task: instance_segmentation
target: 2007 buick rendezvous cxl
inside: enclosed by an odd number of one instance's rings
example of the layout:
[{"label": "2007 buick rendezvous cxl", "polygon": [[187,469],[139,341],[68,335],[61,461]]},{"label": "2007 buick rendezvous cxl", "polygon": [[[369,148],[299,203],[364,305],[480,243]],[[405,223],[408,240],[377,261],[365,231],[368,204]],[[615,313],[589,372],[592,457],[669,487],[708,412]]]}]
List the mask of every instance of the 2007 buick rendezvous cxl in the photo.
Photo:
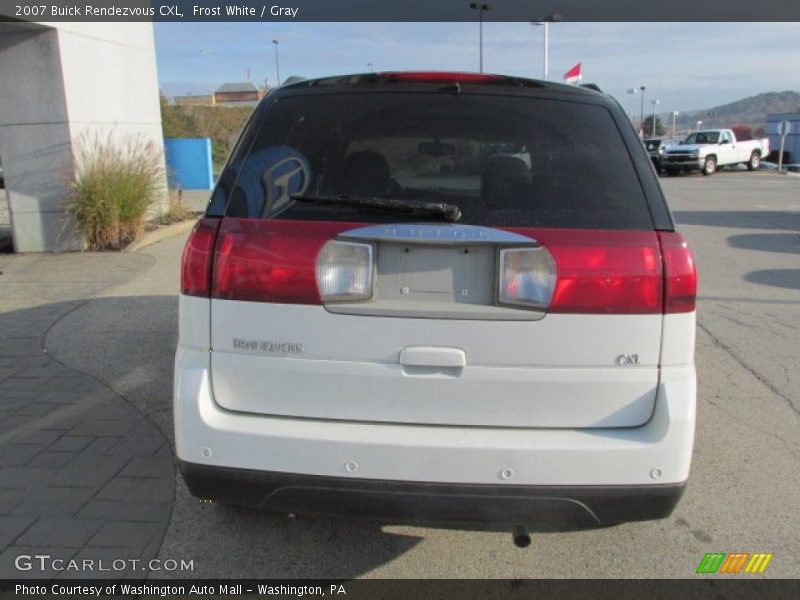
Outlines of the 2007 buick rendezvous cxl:
[{"label": "2007 buick rendezvous cxl", "polygon": [[694,358],[696,271],[691,253],[674,224],[649,158],[624,112],[611,97],[592,89],[503,76],[459,73],[398,72],[323,78],[284,86],[264,98],[245,128],[183,253],[174,399],[177,453],[185,480],[195,496],[289,512],[348,514],[394,520],[488,523],[522,526],[544,522],[612,523],[663,518],[672,513],[688,479],[694,434],[696,381]]}]

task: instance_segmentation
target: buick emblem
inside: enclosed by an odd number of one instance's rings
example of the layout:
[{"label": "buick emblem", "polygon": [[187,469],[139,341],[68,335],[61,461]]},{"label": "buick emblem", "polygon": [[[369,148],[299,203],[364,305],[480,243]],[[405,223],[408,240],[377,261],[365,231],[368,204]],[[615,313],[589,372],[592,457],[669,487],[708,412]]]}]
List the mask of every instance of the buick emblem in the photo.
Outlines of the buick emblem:
[{"label": "buick emblem", "polygon": [[303,194],[309,185],[309,177],[308,166],[306,162],[297,157],[290,156],[277,161],[264,171],[262,178],[266,194],[266,205],[271,211],[289,202],[289,197],[294,194]]}]

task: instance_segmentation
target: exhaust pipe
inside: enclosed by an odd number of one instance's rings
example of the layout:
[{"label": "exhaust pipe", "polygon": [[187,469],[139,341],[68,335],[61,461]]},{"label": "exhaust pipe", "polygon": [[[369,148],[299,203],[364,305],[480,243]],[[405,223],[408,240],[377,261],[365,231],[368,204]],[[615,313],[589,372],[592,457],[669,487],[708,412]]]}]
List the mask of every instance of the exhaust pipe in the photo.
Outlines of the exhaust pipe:
[{"label": "exhaust pipe", "polygon": [[531,537],[523,526],[518,525],[513,528],[512,533],[513,542],[516,547],[521,548],[527,548],[531,543]]}]

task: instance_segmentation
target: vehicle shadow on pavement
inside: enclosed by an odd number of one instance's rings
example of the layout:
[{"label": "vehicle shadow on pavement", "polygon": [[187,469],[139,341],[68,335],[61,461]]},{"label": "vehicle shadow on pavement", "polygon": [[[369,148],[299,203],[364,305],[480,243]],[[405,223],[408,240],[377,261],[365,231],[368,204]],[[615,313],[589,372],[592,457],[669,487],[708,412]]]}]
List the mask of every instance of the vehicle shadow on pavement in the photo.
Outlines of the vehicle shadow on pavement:
[{"label": "vehicle shadow on pavement", "polygon": [[800,290],[800,269],[768,269],[750,272],[745,276],[745,280],[749,282],[774,287],[793,290]]},{"label": "vehicle shadow on pavement", "polygon": [[796,233],[759,233],[735,235],[729,236],[726,240],[729,246],[739,249],[794,254],[800,254],[800,232]]},{"label": "vehicle shadow on pavement", "polygon": [[353,578],[364,575],[401,557],[422,541],[424,537],[410,533],[386,532],[379,521],[300,515],[296,517],[248,508],[207,503],[191,496],[182,481],[177,480],[173,518],[161,550],[160,557],[192,559],[195,566],[194,572],[179,574],[153,574],[158,577],[188,576],[214,578]]},{"label": "vehicle shadow on pavement", "polygon": [[678,224],[687,225],[695,225],[717,227],[728,227],[740,229],[767,229],[800,231],[800,211],[717,211],[679,211],[672,212],[674,218]]},{"label": "vehicle shadow on pavement", "polygon": [[[207,503],[191,496],[181,480],[176,484],[176,500],[172,523],[162,546],[160,559],[177,558],[194,559],[196,572],[177,576],[257,578],[353,578],[365,575],[388,563],[410,560],[402,557],[426,539],[434,529],[438,538],[450,539],[454,547],[469,535],[502,533],[508,536],[497,545],[512,547],[511,527],[489,527],[435,523],[408,525],[401,523],[352,518],[336,518],[312,515],[289,516],[255,509]],[[532,534],[573,532],[583,529],[575,526],[561,528],[545,525],[527,529]],[[175,574],[159,573],[153,577],[171,577]],[[595,525],[585,529],[598,529]]]}]

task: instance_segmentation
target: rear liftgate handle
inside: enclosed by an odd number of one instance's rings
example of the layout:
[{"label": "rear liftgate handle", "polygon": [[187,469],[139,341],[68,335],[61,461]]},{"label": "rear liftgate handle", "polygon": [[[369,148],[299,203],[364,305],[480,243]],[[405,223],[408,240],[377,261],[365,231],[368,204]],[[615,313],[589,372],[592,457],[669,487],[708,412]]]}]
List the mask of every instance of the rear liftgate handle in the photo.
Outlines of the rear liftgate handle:
[{"label": "rear liftgate handle", "polygon": [[407,346],[400,351],[399,362],[407,374],[427,374],[436,373],[459,374],[466,365],[466,355],[464,351],[458,348],[429,346]]}]

